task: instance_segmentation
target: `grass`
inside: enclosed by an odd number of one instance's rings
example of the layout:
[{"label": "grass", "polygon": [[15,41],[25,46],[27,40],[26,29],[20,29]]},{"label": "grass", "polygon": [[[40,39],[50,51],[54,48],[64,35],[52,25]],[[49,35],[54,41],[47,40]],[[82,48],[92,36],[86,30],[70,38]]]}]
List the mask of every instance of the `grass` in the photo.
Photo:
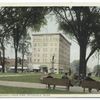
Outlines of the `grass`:
[{"label": "grass", "polygon": [[[82,92],[78,92],[80,93],[74,92],[69,91],[69,92],[65,90],[53,90],[43,89],[29,88],[20,88],[16,87],[4,86],[0,86],[0,94],[85,94]],[[0,80],[11,81],[26,82],[40,83],[40,77],[44,74],[40,73],[0,73]],[[52,75],[55,77],[60,78],[61,78],[62,75],[61,74]],[[10,75],[15,75],[13,76],[8,76]],[[100,78],[96,79],[99,80],[100,80]],[[7,77],[4,77],[5,76]]]},{"label": "grass", "polygon": [[[11,74],[10,73],[0,73],[1,76],[0,76],[0,80],[4,80],[4,81],[18,81],[18,82],[34,82],[34,83],[40,83],[41,82],[40,79],[43,76],[44,76],[42,73],[33,73],[33,72],[32,73],[11,73]],[[52,76],[56,77],[56,78],[61,78],[61,75],[60,74],[56,74]],[[12,75],[12,76],[9,76],[9,75]],[[4,77],[5,75],[6,77]],[[13,76],[13,75],[15,75]]]},{"label": "grass", "polygon": [[99,81],[100,81],[100,77],[93,77],[94,80]]},{"label": "grass", "polygon": [[46,89],[42,89],[30,88],[26,88],[12,87],[4,86],[0,86],[0,94],[83,94],[83,93],[69,92],[65,90],[54,90],[50,89],[52,90]]},{"label": "grass", "polygon": [[[43,75],[44,76],[42,73],[36,73],[32,72],[30,73],[0,73],[0,80],[8,81],[12,81],[25,82],[39,83],[41,82],[40,79]],[[54,74],[53,76],[57,78],[61,78],[62,75],[60,74]],[[93,77],[95,80],[100,81],[100,78],[98,77]],[[13,76],[10,76],[11,75]],[[4,76],[5,76],[5,77],[4,78]]]},{"label": "grass", "polygon": [[11,73],[13,72],[9,73],[11,72],[4,73],[0,72],[0,75],[16,75],[18,73]]},{"label": "grass", "polygon": [[[42,74],[41,73],[18,73],[18,74],[6,74],[6,77],[4,77],[5,76],[5,73],[4,76],[2,76],[0,77],[0,80],[5,80],[5,81],[18,81],[18,82],[35,82],[35,83],[40,83],[40,78]],[[9,76],[9,75],[19,75],[19,76]],[[3,75],[3,74],[2,74]],[[8,76],[7,76],[8,75]]]}]

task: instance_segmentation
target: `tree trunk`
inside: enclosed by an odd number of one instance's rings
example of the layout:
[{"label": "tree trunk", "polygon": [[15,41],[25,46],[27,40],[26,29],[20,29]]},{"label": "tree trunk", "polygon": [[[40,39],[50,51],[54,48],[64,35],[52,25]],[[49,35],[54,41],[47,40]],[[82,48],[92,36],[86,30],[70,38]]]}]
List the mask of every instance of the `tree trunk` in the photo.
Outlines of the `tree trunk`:
[{"label": "tree trunk", "polygon": [[23,68],[24,58],[24,54],[22,54],[22,71],[23,73]]},{"label": "tree trunk", "polygon": [[24,57],[24,44],[22,44],[22,71],[23,73],[23,69]]},{"label": "tree trunk", "polygon": [[80,45],[80,55],[79,68],[79,76],[81,74],[85,76],[86,76],[86,46],[82,45]]},{"label": "tree trunk", "polygon": [[3,55],[2,66],[2,71],[4,74],[5,70],[5,48],[3,46],[2,52],[3,50]]},{"label": "tree trunk", "polygon": [[15,47],[15,73],[17,73],[17,49]]}]

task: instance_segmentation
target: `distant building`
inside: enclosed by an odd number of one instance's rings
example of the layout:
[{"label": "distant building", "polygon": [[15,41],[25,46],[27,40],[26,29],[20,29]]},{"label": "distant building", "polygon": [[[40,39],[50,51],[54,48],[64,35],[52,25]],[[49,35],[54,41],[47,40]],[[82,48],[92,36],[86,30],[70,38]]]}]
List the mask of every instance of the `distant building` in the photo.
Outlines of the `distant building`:
[{"label": "distant building", "polygon": [[60,72],[64,72],[68,71],[68,69],[70,66],[70,46],[71,44],[66,38],[63,34],[57,33],[49,33],[47,34],[33,34],[32,53],[32,64],[33,66],[37,65],[35,66],[39,65],[38,66],[41,70],[43,72],[54,72],[58,73]]},{"label": "distant building", "polygon": [[[13,58],[6,58],[5,61],[7,62],[6,65],[8,67],[12,67],[13,66],[14,68],[15,64],[15,59]],[[22,59],[18,57],[17,59],[18,61],[18,66],[20,67],[22,63]],[[25,59],[24,58],[23,66],[25,67],[29,66],[26,64],[29,62]]]}]

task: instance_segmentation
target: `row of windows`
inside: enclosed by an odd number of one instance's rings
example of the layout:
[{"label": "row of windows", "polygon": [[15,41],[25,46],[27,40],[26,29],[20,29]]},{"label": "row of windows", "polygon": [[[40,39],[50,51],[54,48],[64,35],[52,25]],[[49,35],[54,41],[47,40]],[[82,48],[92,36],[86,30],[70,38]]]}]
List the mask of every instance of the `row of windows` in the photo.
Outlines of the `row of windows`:
[{"label": "row of windows", "polygon": [[62,55],[66,55],[70,53],[70,49],[66,47],[64,48],[60,48],[60,54]]},{"label": "row of windows", "polygon": [[67,59],[66,61],[60,60],[60,62],[58,63],[63,64],[67,64],[68,63]]},{"label": "row of windows", "polygon": [[60,37],[60,42],[66,45],[68,45],[69,44],[67,40],[66,40],[62,37]]},{"label": "row of windows", "polygon": [[57,46],[57,43],[33,43],[33,45],[34,47],[39,46]]},{"label": "row of windows", "polygon": [[[38,59],[34,59],[34,62],[48,62],[52,63],[51,59],[41,59],[43,60]],[[55,59],[54,62],[55,64],[57,61],[57,59]]]},{"label": "row of windows", "polygon": [[40,59],[34,59],[34,62],[40,62]]},{"label": "row of windows", "polygon": [[62,56],[64,55],[60,55],[60,59],[65,60],[69,58],[71,57],[68,55]]},{"label": "row of windows", "polygon": [[60,48],[66,48],[64,49],[70,48],[68,45],[61,43],[60,44]]},{"label": "row of windows", "polygon": [[37,37],[33,37],[33,41],[49,41],[53,40],[54,41],[58,41],[59,40],[58,37],[50,36],[40,36],[42,37],[35,36]]},{"label": "row of windows", "polygon": [[[35,54],[34,53],[33,58],[37,58],[41,57],[42,58],[47,58],[45,59],[49,58],[47,59],[52,59],[53,55],[54,54]],[[53,57],[55,58],[53,59],[55,59],[59,56],[57,55]]]},{"label": "row of windows", "polygon": [[47,50],[48,52],[51,51],[49,52],[57,51],[57,48],[48,48],[50,49],[46,48],[33,48],[34,51],[36,52],[36,51],[40,52],[42,50],[46,52]]}]

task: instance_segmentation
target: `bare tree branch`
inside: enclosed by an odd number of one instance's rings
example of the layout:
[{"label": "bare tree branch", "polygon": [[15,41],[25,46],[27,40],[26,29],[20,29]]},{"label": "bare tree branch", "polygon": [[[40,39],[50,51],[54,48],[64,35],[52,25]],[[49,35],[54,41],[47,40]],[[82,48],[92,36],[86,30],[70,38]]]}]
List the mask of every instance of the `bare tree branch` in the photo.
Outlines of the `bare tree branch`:
[{"label": "bare tree branch", "polygon": [[[78,42],[79,41],[79,39],[77,35],[76,30],[74,29],[74,26],[70,22],[67,17],[66,12],[64,11],[65,17],[62,16],[62,14],[60,12],[55,9],[56,16],[59,15],[65,22],[68,23],[69,25],[72,28],[72,30]],[[63,9],[64,10],[64,9]]]},{"label": "bare tree branch", "polygon": [[86,59],[86,63],[89,59],[94,53],[97,49],[98,48],[94,48],[94,50],[93,48]]}]

